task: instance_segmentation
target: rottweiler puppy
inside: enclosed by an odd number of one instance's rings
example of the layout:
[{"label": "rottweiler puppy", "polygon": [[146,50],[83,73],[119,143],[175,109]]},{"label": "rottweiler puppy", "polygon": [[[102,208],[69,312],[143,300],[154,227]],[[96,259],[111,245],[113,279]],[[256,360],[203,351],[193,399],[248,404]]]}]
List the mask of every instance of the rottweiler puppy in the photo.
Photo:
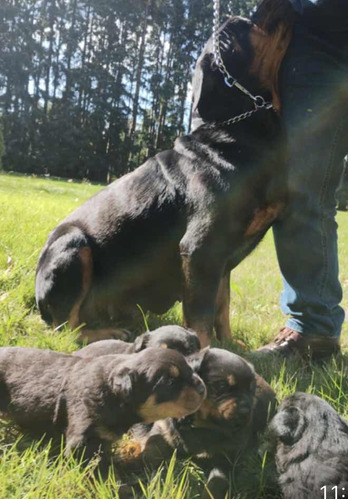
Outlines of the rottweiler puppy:
[{"label": "rottweiler puppy", "polygon": [[171,418],[155,422],[153,426],[137,425],[131,429],[130,441],[119,447],[115,460],[118,467],[127,470],[138,470],[145,465],[155,467],[165,459],[170,458],[176,449],[179,457],[192,457],[208,474],[208,487],[211,493],[220,498],[224,498],[228,485],[227,479],[230,463],[240,452],[257,444],[256,434],[265,428],[269,415],[273,413],[275,402],[275,393],[267,383],[256,373],[251,365],[241,357],[226,350],[214,348],[205,350],[191,358],[190,363],[205,383],[207,388],[207,397],[196,412],[189,417],[178,419]]},{"label": "rottweiler puppy", "polygon": [[[198,333],[202,347],[209,345],[214,327],[219,338],[231,336],[229,321],[229,273],[258,243],[286,204],[287,196],[283,136],[278,115],[273,109],[260,109],[246,119],[234,122],[228,120],[236,115],[256,109],[253,101],[236,88],[226,85],[224,77],[216,67],[212,40],[210,38],[197,62],[193,84],[193,130],[191,134],[177,138],[173,149],[158,154],[133,171],[106,187],[65,218],[51,233],[40,255],[36,276],[36,300],[43,319],[56,327],[66,323],[73,328],[85,323],[81,336],[89,341],[118,337],[117,327],[129,326],[139,315],[137,304],[147,311],[163,314],[178,300],[183,301],[185,325]],[[222,57],[229,72],[253,94],[278,103],[275,89],[276,71],[287,42],[278,34],[268,35],[247,19],[233,16],[220,28],[220,41]]]},{"label": "rottweiler puppy", "polygon": [[171,349],[152,348],[130,355],[109,355],[86,359],[52,351],[17,347],[2,347],[0,351],[0,412],[11,419],[22,428],[36,434],[64,432],[66,436],[66,451],[68,455],[73,449],[85,450],[84,458],[89,459],[99,451],[107,460],[110,443],[119,437],[133,425],[138,422],[150,422],[167,417],[183,417],[195,411],[204,399],[206,391],[204,384],[198,375],[194,373],[181,354]]},{"label": "rottweiler puppy", "polygon": [[200,350],[200,343],[198,337],[193,331],[189,331],[177,325],[167,325],[152,331],[147,332],[137,337],[133,344],[119,340],[103,340],[92,343],[73,353],[73,355],[81,357],[92,357],[110,354],[120,354],[122,353],[129,354],[143,350],[150,347],[155,348],[160,347],[173,349],[181,353],[185,356],[190,355]]},{"label": "rottweiler puppy", "polygon": [[348,490],[348,422],[341,418],[333,408],[325,401],[317,396],[299,392],[284,399],[270,425],[270,436],[275,440],[276,448],[276,463],[279,476],[279,482],[284,498],[295,499],[330,498],[347,498]]}]

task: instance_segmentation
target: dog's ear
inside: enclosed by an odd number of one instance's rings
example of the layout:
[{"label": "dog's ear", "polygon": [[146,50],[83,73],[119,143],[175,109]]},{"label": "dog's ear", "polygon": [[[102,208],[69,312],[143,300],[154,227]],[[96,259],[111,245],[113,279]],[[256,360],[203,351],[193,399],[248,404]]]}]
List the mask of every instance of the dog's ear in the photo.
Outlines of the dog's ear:
[{"label": "dog's ear", "polygon": [[138,376],[137,372],[133,369],[128,367],[123,367],[120,369],[116,369],[111,373],[109,381],[112,388],[112,392],[116,395],[124,399],[131,397],[134,389],[134,386],[137,380]]},{"label": "dog's ear", "polygon": [[211,64],[211,55],[204,50],[203,55],[197,60],[192,83],[192,98],[193,102],[192,109],[192,130],[198,128],[203,122],[205,115],[206,107],[211,105],[211,97],[214,84],[213,78],[208,69]]},{"label": "dog's ear", "polygon": [[307,426],[307,420],[304,414],[301,410],[294,406],[291,406],[287,408],[278,412],[273,419],[270,425],[271,434],[273,434],[280,439],[283,443],[287,445],[291,445],[298,441],[302,436]]},{"label": "dog's ear", "polygon": [[134,342],[134,352],[139,352],[145,349],[148,345],[148,343],[150,339],[150,333],[148,332],[145,333],[137,337]]},{"label": "dog's ear", "polygon": [[185,358],[187,362],[194,372],[197,373],[199,372],[202,366],[202,364],[210,348],[206,347],[200,351],[189,356]]}]

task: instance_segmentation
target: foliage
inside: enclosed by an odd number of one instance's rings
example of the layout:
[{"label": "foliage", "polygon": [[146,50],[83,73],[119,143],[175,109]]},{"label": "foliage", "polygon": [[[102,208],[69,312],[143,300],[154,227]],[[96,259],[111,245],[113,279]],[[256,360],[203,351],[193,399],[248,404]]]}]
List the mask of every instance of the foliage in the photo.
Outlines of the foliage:
[{"label": "foliage", "polygon": [[0,122],[0,172],[2,169],[2,159],[5,153],[5,145],[4,140],[3,129],[1,121]]},{"label": "foliage", "polygon": [[[3,163],[6,170],[92,180],[105,182],[128,171],[156,152],[171,147],[174,138],[189,128],[190,116],[190,80],[197,55],[210,35],[212,22],[212,0],[3,0],[0,9],[2,21],[0,65],[0,102],[3,113],[6,152]],[[222,0],[222,13],[248,14],[257,0]]]}]

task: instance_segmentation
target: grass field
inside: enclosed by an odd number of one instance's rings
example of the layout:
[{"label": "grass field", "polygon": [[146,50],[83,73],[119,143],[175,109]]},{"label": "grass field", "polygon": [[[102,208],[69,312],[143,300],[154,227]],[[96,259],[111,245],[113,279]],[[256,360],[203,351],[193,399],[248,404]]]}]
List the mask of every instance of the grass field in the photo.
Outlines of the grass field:
[{"label": "grass field", "polygon": [[[77,348],[75,331],[54,332],[42,322],[35,306],[34,293],[34,277],[38,256],[50,230],[68,213],[102,187],[98,186],[0,174],[0,345],[18,345],[51,349],[70,352]],[[94,480],[90,470],[82,470],[74,460],[65,460],[61,454],[53,455],[48,444],[32,442],[14,427],[0,420],[0,498],[118,498],[117,470],[105,482]],[[236,337],[244,341],[249,349],[254,349],[271,337],[284,322],[278,303],[281,284],[271,233],[268,235],[258,249],[233,272],[231,285],[232,297],[231,325]],[[342,341],[344,356],[320,368],[297,362],[256,363],[256,369],[276,389],[279,400],[298,389],[321,395],[344,416],[348,416],[348,324],[345,322]],[[275,482],[274,466],[271,456],[253,453],[231,465],[230,498],[276,498],[279,494]],[[182,463],[173,459],[169,467],[157,471],[142,484],[143,496],[147,498],[193,498],[198,497],[203,477],[201,471],[190,462]],[[343,307],[348,310],[348,214],[339,212],[337,219],[339,226],[339,248],[341,281],[344,288]],[[164,322],[181,322],[180,306],[176,306],[163,318],[151,316],[147,318],[150,329]]]}]

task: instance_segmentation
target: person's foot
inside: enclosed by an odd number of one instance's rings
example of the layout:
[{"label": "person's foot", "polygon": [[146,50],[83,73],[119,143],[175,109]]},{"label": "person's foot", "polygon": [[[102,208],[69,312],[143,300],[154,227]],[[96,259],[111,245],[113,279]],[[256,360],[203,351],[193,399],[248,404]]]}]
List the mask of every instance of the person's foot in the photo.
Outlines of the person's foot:
[{"label": "person's foot", "polygon": [[257,349],[255,353],[264,354],[278,354],[284,357],[298,356],[308,358],[315,360],[327,358],[340,352],[340,347],[339,338],[307,336],[305,336],[288,327],[282,327],[273,341],[266,345]]}]

